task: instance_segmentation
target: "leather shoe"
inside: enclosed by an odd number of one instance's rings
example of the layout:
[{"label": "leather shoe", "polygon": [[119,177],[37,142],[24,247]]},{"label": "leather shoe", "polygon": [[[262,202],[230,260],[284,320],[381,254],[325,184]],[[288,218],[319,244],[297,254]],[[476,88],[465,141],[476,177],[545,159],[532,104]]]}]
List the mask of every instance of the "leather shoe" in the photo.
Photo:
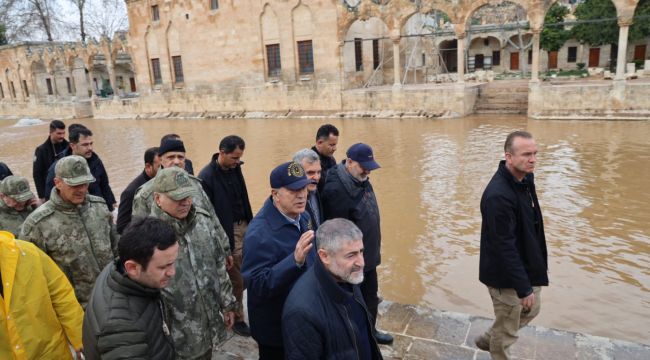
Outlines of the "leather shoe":
[{"label": "leather shoe", "polygon": [[250,329],[248,325],[243,321],[237,321],[233,326],[233,331],[238,335],[244,337],[250,337]]},{"label": "leather shoe", "polygon": [[393,336],[387,333],[381,332],[377,330],[376,330],[374,334],[376,340],[378,344],[380,344],[389,345],[393,343]]}]

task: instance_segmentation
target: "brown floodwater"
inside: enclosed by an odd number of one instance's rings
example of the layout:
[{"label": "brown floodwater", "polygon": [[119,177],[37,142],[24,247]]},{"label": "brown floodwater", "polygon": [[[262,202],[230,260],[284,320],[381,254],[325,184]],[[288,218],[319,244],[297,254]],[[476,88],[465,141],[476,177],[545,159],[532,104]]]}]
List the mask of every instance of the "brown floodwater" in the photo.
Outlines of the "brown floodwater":
[{"label": "brown floodwater", "polygon": [[[525,129],[533,133],[538,142],[539,152],[536,180],[545,222],[549,252],[550,286],[543,291],[542,312],[535,324],[650,344],[650,122],[598,121],[537,121],[518,116],[499,115],[437,120],[413,119],[331,119],[143,120],[82,120],[94,133],[95,149],[106,165],[116,197],[142,169],[142,155],[146,148],[158,145],[161,135],[173,132],[181,135],[197,172],[208,162],[222,137],[236,133],[246,140],[244,173],[255,212],[269,194],[269,172],[276,165],[289,159],[296,150],[313,145],[316,129],[324,122],[334,123],[341,132],[337,160],[342,158],[348,146],[359,141],[371,144],[382,168],[370,174],[381,209],[383,241],[382,250],[383,262],[379,270],[381,294],[388,300],[492,317],[490,298],[486,289],[478,280],[479,239],[481,222],[479,203],[482,191],[493,174],[502,155],[502,144],[507,133],[515,129]],[[15,173],[31,178],[31,164],[34,148],[47,137],[47,124],[15,128],[16,120],[0,120],[0,161],[6,162]]]}]

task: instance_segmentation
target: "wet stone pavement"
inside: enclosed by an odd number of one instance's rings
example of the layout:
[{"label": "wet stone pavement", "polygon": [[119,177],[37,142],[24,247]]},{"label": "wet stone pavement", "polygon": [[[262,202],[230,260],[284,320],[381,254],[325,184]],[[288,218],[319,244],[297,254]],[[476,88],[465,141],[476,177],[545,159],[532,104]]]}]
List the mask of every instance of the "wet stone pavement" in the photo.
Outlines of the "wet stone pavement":
[{"label": "wet stone pavement", "polygon": [[[385,360],[414,360],[418,359],[427,360],[490,360],[489,353],[477,349],[473,342],[474,338],[485,331],[492,323],[491,319],[461,313],[433,310],[385,301],[381,303],[378,327],[393,334],[395,340],[392,346],[380,346]],[[553,359],[564,360],[572,359],[581,360],[650,360],[650,346],[636,343],[536,326],[528,326],[519,331],[519,339],[510,351],[514,359],[539,360]],[[251,338],[245,338],[234,335],[214,354],[213,359],[257,359],[257,346]]]}]

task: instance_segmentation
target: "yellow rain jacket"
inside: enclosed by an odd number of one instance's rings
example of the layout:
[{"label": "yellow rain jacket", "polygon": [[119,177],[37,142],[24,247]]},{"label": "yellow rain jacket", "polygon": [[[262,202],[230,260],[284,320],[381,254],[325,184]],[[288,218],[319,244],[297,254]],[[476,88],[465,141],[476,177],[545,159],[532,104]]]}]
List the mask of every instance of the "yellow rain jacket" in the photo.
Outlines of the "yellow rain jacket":
[{"label": "yellow rain jacket", "polygon": [[10,232],[0,231],[0,270],[2,281],[3,295],[0,299],[0,360],[45,359],[73,359],[67,342],[77,350],[82,348],[82,331],[83,311],[76,298],[72,287],[65,275],[51,259],[33,244],[20,240],[16,240]]}]

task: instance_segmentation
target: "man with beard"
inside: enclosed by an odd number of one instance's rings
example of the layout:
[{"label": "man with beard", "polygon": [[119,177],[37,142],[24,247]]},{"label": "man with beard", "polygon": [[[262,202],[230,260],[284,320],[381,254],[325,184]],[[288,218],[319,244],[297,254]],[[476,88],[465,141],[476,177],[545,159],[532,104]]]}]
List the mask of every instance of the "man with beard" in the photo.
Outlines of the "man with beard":
[{"label": "man with beard", "polygon": [[320,164],[322,171],[322,175],[317,187],[321,193],[325,185],[328,170],[336,166],[336,161],[333,156],[337,148],[339,133],[338,129],[334,125],[328,124],[324,124],[318,130],[316,136],[316,144],[311,148],[320,156]]},{"label": "man with beard", "polygon": [[49,126],[49,135],[45,142],[35,149],[33,161],[33,177],[37,192],[38,197],[44,202],[46,198],[49,198],[49,192],[46,192],[46,183],[49,167],[57,160],[65,156],[69,143],[65,140],[66,128],[65,124],[59,120],[53,120]]},{"label": "man with beard", "polygon": [[179,251],[179,247],[175,232],[169,225],[158,219],[149,217],[134,219],[121,237],[118,244],[118,259],[105,267],[98,278],[84,316],[83,335],[84,355],[88,360],[103,359],[138,359],[169,360],[174,359],[174,349],[164,304],[162,300],[161,290],[168,285],[175,274],[175,262]]},{"label": "man with beard", "polygon": [[245,148],[245,143],[243,139],[236,135],[225,136],[220,142],[218,153],[213,154],[211,161],[199,172],[199,177],[202,181],[203,188],[211,201],[213,207],[229,239],[229,244],[232,251],[233,265],[228,271],[233,287],[234,294],[239,304],[233,329],[238,335],[246,337],[250,336],[250,329],[244,320],[243,301],[244,282],[241,273],[243,239],[248,225],[252,219],[252,211],[241,166],[243,162],[241,161]]},{"label": "man with beard", "polygon": [[317,185],[322,177],[321,164],[318,154],[313,150],[305,148],[294,154],[293,161],[301,165],[303,168],[308,179],[313,182],[307,186],[308,192],[308,198],[306,210],[309,214],[314,228],[317,230],[320,225],[324,220],[323,210],[319,191]]},{"label": "man with beard", "polygon": [[393,337],[389,334],[374,329],[377,318],[379,300],[378,295],[378,287],[377,268],[381,262],[381,238],[380,217],[377,200],[369,176],[371,172],[381,167],[375,160],[372,149],[368,144],[358,143],[351,146],[347,151],[347,158],[330,171],[322,196],[325,219],[342,218],[350,220],[361,229],[363,235],[365,268],[364,273],[364,280],[360,286],[365,302],[373,319],[374,336],[379,344],[389,344],[393,342]]},{"label": "man with beard", "polygon": [[[103,163],[99,157],[93,150],[94,143],[92,131],[84,126],[79,124],[73,124],[69,126],[70,137],[69,149],[66,152],[66,156],[71,155],[77,155],[86,159],[92,175],[97,180],[89,186],[88,192],[92,195],[98,196],[104,199],[109,210],[112,211],[117,207],[117,203],[113,193],[110,187],[108,175]],[[54,169],[58,160],[52,164],[48,172],[46,186],[46,197],[48,200],[52,189],[54,185]]]},{"label": "man with beard", "polygon": [[326,221],[317,229],[316,240],[318,248],[318,261],[297,281],[285,302],[282,319],[282,328],[287,360],[310,359],[382,359],[381,353],[372,333],[373,326],[359,287],[364,275],[364,266],[362,234],[358,227],[348,220],[339,218]]}]

